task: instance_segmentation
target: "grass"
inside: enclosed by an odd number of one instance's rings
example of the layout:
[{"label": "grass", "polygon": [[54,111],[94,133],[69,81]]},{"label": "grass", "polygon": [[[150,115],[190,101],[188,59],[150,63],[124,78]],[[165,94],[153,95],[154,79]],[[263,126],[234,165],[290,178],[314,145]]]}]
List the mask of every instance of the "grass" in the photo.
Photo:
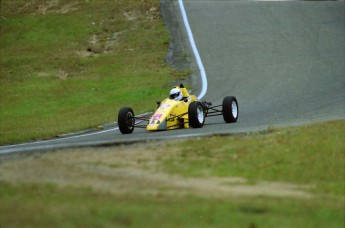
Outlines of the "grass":
[{"label": "grass", "polygon": [[345,170],[344,166],[345,162],[345,121],[335,121],[296,128],[289,128],[281,130],[274,130],[269,134],[249,135],[245,136],[223,137],[215,136],[209,139],[207,144],[203,143],[203,138],[196,140],[192,139],[182,144],[178,145],[180,152],[164,160],[162,166],[164,171],[169,173],[195,177],[196,176],[217,176],[221,177],[228,176],[242,176],[254,181],[263,180],[289,182],[301,184],[310,184],[317,185],[318,192],[344,195],[345,185],[344,179],[345,175]]},{"label": "grass", "polygon": [[[298,127],[279,129],[270,129],[270,133],[215,137],[165,143],[103,148],[73,150],[18,156],[3,156],[0,165],[0,226],[9,227],[66,227],[70,226],[105,227],[261,227],[343,227],[345,222],[344,198],[345,194],[344,183],[345,170],[344,161],[345,144],[342,139],[344,138],[345,120]],[[293,185],[295,190],[304,192],[308,196],[276,195],[277,191],[284,193],[287,185]],[[247,181],[230,183],[227,178],[240,177]],[[251,190],[253,194],[234,193],[230,190],[241,188],[244,192]],[[268,193],[256,192],[263,184]],[[272,184],[283,186],[280,190],[274,189]],[[208,180],[220,180],[217,184]],[[209,191],[210,187],[214,190],[215,194]],[[202,180],[204,185],[196,184]]]},{"label": "grass", "polygon": [[239,199],[229,198],[222,199],[172,196],[161,195],[157,196],[124,195],[118,196],[105,193],[97,193],[90,190],[69,188],[61,189],[51,185],[42,186],[28,185],[15,186],[2,184],[0,188],[1,203],[0,210],[0,224],[6,227],[47,227],[96,227],[174,227],[178,226],[189,227],[222,227],[226,226],[239,227],[341,227],[344,221],[343,214],[343,205],[338,202],[329,202],[317,200],[293,200],[266,198],[243,198]]},{"label": "grass", "polygon": [[164,60],[168,48],[169,38],[159,12],[159,0],[131,1],[84,1],[80,0],[51,2],[42,0],[33,2],[4,0],[1,2],[0,61],[0,145],[28,141],[96,126],[116,120],[118,110],[123,106],[132,106],[136,113],[151,111],[155,106],[155,101],[166,97],[169,83],[174,80],[173,73]]}]

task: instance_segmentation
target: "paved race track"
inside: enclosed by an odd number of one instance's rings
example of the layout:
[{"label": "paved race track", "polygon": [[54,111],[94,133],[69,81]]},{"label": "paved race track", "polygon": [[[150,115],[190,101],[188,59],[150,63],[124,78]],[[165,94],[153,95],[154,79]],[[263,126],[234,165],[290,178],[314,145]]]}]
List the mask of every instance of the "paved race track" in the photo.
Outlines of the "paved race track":
[{"label": "paved race track", "polygon": [[[147,132],[142,129],[136,129],[132,135],[121,135],[118,130],[114,130],[52,141],[27,144],[0,148],[0,153],[85,145],[112,144],[128,142],[215,133],[232,133],[267,129],[268,127],[296,125],[319,121],[345,118],[345,3],[340,1],[315,2],[299,1],[285,2],[219,1],[185,0],[184,4],[192,32],[207,75],[208,87],[207,92],[203,99],[217,103],[221,103],[224,96],[233,95],[237,97],[240,110],[238,124],[225,124],[221,116],[208,119],[203,129],[188,129],[160,132]],[[180,17],[177,1],[171,3],[178,17]],[[184,30],[182,19],[175,23]],[[195,94],[200,93],[200,89],[195,87]]]}]

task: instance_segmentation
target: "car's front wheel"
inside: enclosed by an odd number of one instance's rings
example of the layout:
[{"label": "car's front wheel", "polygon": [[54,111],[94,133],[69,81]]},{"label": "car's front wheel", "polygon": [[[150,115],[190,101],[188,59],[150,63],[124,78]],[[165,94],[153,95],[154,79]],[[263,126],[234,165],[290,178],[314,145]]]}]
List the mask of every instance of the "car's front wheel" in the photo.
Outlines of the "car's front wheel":
[{"label": "car's front wheel", "polygon": [[224,121],[227,123],[233,123],[237,122],[239,110],[238,107],[238,103],[236,98],[232,96],[228,96],[223,99],[222,110]]},{"label": "car's front wheel", "polygon": [[199,128],[203,127],[205,120],[205,114],[204,109],[201,102],[197,101],[193,101],[195,102],[190,103],[188,110],[189,125],[194,128]]},{"label": "car's front wheel", "polygon": [[125,108],[121,108],[118,115],[118,123],[119,129],[122,134],[131,134],[133,131],[135,122],[134,113],[132,109],[128,107],[123,107]]}]

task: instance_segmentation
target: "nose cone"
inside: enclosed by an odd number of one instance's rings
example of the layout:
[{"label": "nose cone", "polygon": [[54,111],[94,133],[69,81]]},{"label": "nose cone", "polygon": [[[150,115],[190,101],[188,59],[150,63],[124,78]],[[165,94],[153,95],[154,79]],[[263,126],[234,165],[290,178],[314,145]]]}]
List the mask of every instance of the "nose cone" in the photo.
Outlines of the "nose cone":
[{"label": "nose cone", "polygon": [[150,120],[149,124],[147,126],[147,130],[152,130],[150,131],[157,130],[165,130],[167,129],[166,116],[167,115],[162,116],[164,115],[160,113],[155,113]]},{"label": "nose cone", "polygon": [[150,131],[161,130],[167,130],[167,118],[170,114],[170,113],[173,108],[176,101],[175,101],[168,99],[163,102],[162,103],[160,107],[159,107],[151,118],[146,128],[146,129]]}]

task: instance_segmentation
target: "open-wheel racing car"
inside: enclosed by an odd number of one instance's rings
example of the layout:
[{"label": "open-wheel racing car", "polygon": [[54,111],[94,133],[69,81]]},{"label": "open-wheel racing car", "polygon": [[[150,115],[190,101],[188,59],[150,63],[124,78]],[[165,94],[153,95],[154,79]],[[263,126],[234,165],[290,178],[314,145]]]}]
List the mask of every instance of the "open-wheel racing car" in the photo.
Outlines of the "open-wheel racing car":
[{"label": "open-wheel racing car", "polygon": [[132,133],[135,127],[141,128],[145,128],[149,131],[156,131],[183,128],[199,128],[203,127],[206,117],[209,117],[222,115],[225,122],[228,123],[233,123],[237,122],[239,112],[237,99],[233,96],[228,96],[224,98],[222,104],[213,106],[212,103],[204,101],[199,101],[195,95],[190,95],[185,87],[182,84],[173,88],[170,92],[170,96],[162,102],[157,102],[158,108],[153,115],[145,116],[141,115],[135,116],[132,108],[126,107],[121,108],[118,114],[118,124],[120,132],[124,134],[128,134]]}]

